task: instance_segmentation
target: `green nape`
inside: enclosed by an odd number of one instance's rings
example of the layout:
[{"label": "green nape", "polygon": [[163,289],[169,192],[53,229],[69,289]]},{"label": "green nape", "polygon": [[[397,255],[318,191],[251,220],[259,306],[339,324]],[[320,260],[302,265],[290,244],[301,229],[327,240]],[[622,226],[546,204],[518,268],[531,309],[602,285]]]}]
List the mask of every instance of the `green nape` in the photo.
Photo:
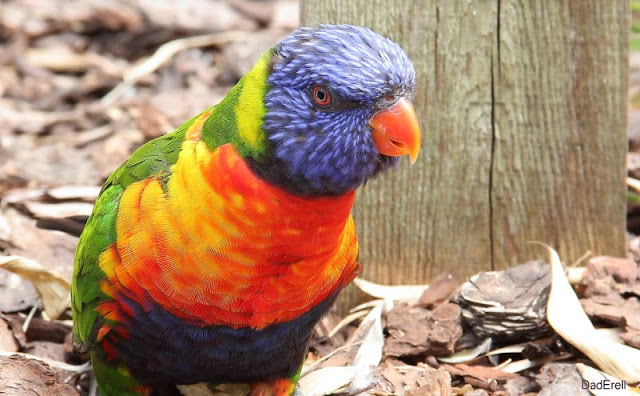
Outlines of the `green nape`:
[{"label": "green nape", "polygon": [[263,118],[266,112],[264,97],[268,89],[267,78],[269,74],[270,64],[273,54],[273,50],[269,50],[263,54],[252,70],[245,75],[219,104],[211,109],[211,114],[204,123],[202,133],[202,139],[212,150],[226,143],[232,143],[240,155],[245,158],[250,157],[258,160],[267,154],[267,144],[266,134],[263,128]]}]

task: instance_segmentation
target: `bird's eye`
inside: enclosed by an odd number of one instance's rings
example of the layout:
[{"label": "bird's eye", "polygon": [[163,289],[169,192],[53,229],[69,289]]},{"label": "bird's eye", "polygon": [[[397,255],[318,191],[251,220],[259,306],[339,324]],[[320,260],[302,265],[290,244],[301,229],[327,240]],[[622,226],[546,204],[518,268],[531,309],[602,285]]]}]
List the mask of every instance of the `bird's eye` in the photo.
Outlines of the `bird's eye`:
[{"label": "bird's eye", "polygon": [[321,86],[315,86],[312,91],[312,96],[314,101],[318,106],[322,107],[326,107],[330,105],[332,100],[331,95],[328,89]]},{"label": "bird's eye", "polygon": [[398,99],[398,95],[388,95],[384,97],[384,99],[387,104],[391,104],[395,103]]}]

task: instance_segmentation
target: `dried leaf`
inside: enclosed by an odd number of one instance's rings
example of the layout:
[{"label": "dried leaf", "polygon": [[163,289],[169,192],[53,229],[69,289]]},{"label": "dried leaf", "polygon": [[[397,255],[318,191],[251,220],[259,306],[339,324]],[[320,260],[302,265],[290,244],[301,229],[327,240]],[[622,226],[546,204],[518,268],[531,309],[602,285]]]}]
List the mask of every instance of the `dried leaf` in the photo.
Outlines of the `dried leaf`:
[{"label": "dried leaf", "polygon": [[[315,395],[326,395],[335,393],[340,389],[342,393],[351,394],[357,394],[373,387],[377,382],[377,367],[381,360],[384,341],[381,319],[384,303],[380,299],[374,307],[363,320],[355,334],[358,338],[349,340],[349,346],[360,345],[352,361],[352,365],[344,367],[327,367],[312,372],[318,362],[303,372],[300,382],[300,386],[304,396]],[[335,372],[337,377],[329,379]],[[331,369],[333,371],[325,371]]]},{"label": "dried leaf", "polygon": [[[486,338],[484,341],[473,348],[462,350],[447,356],[436,357],[441,362],[453,364],[467,362],[472,360],[485,353],[488,355],[492,344],[491,338]],[[519,352],[523,349],[521,348]]]},{"label": "dried leaf", "polygon": [[554,355],[546,356],[542,358],[532,360],[528,359],[524,359],[516,361],[510,362],[501,368],[504,372],[515,373],[520,372],[530,368],[540,366],[549,362],[567,359],[574,355],[568,354],[561,354],[559,355]]},{"label": "dried leaf", "polygon": [[46,195],[57,200],[81,200],[89,202],[94,202],[96,199],[101,189],[101,186],[90,186],[70,185],[52,188],[47,190]]},{"label": "dried leaf", "polygon": [[93,209],[93,204],[82,202],[47,203],[31,201],[23,203],[25,207],[35,218],[62,218],[74,216],[90,216]]},{"label": "dried leaf", "polygon": [[32,260],[19,256],[6,256],[0,258],[0,267],[28,279],[34,286],[38,292],[42,301],[45,312],[50,319],[57,319],[70,305],[70,284],[61,276],[51,271]]},{"label": "dried leaf", "polygon": [[552,278],[552,284],[547,307],[547,320],[556,332],[563,338],[590,358],[599,367],[605,372],[618,378],[633,382],[640,382],[640,350],[599,337],[593,325],[582,308],[581,304],[566,278],[563,267],[557,253],[551,248],[545,245],[551,254]]},{"label": "dried leaf", "polygon": [[455,271],[447,271],[435,277],[423,293],[418,302],[418,305],[428,308],[448,300],[452,297],[459,286],[459,277]]},{"label": "dried leaf", "polygon": [[357,353],[352,363],[355,366],[377,366],[381,361],[384,342],[381,320],[383,303],[372,309],[359,326],[364,328],[370,326]]},{"label": "dried leaf", "polygon": [[[376,385],[377,379],[375,373],[376,369],[368,366],[348,366],[346,367],[326,367],[308,374],[300,380],[298,384],[304,396],[321,396],[330,395],[341,392],[352,384],[357,385],[357,388],[368,387],[370,388]],[[361,391],[367,390],[365,389],[358,389]]]},{"label": "dried leaf", "polygon": [[368,315],[368,311],[358,311],[349,315],[344,318],[331,330],[327,336],[329,339],[335,335],[343,328],[358,319]]},{"label": "dried leaf", "polygon": [[425,285],[399,286],[389,286],[373,283],[360,278],[355,278],[354,281],[357,287],[367,294],[371,295],[371,296],[388,300],[418,300],[429,286]]},{"label": "dried leaf", "polygon": [[520,353],[524,350],[526,343],[519,343],[521,344],[516,344],[507,346],[490,351],[485,354],[485,356],[491,356],[503,354],[513,354]]}]

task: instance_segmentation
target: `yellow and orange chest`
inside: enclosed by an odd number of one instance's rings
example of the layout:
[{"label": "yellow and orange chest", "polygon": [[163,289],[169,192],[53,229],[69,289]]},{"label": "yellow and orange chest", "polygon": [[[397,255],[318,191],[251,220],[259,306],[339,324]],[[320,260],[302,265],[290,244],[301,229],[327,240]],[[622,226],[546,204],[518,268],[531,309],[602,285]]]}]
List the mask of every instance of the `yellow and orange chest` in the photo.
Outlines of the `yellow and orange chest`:
[{"label": "yellow and orange chest", "polygon": [[306,199],[288,193],[257,178],[231,145],[223,145],[212,151],[198,138],[184,140],[180,156],[164,189],[159,178],[146,179],[128,186],[121,199],[116,223],[117,239],[100,257],[100,266],[107,276],[101,287],[106,294],[113,296],[122,291],[144,303],[145,299],[161,306],[175,315],[191,323],[204,326],[218,324],[235,328],[248,327],[259,329],[271,324],[290,321],[304,313],[353,279],[357,272],[357,238],[350,212],[354,199],[353,191],[340,197]]}]

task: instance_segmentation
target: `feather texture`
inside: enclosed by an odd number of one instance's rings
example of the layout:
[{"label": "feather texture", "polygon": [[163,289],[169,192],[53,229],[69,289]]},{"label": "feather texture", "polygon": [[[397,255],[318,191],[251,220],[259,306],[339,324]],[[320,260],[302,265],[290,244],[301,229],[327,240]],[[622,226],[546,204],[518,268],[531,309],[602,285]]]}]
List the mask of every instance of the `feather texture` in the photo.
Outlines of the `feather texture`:
[{"label": "feather texture", "polygon": [[[397,45],[365,28],[326,25],[298,30],[263,55],[254,68],[238,82],[221,103],[192,118],[174,132],[145,144],[107,179],[76,250],[72,296],[75,341],[85,350],[91,350],[94,372],[103,395],[147,395],[155,385],[203,382],[250,382],[252,396],[285,396],[293,392],[314,326],[359,270],[357,238],[351,212],[356,188],[397,162],[397,158],[382,154],[371,135],[370,119],[387,105],[384,95],[399,95],[410,98],[416,75],[406,55]],[[319,107],[312,94],[320,86],[332,100]]]}]

